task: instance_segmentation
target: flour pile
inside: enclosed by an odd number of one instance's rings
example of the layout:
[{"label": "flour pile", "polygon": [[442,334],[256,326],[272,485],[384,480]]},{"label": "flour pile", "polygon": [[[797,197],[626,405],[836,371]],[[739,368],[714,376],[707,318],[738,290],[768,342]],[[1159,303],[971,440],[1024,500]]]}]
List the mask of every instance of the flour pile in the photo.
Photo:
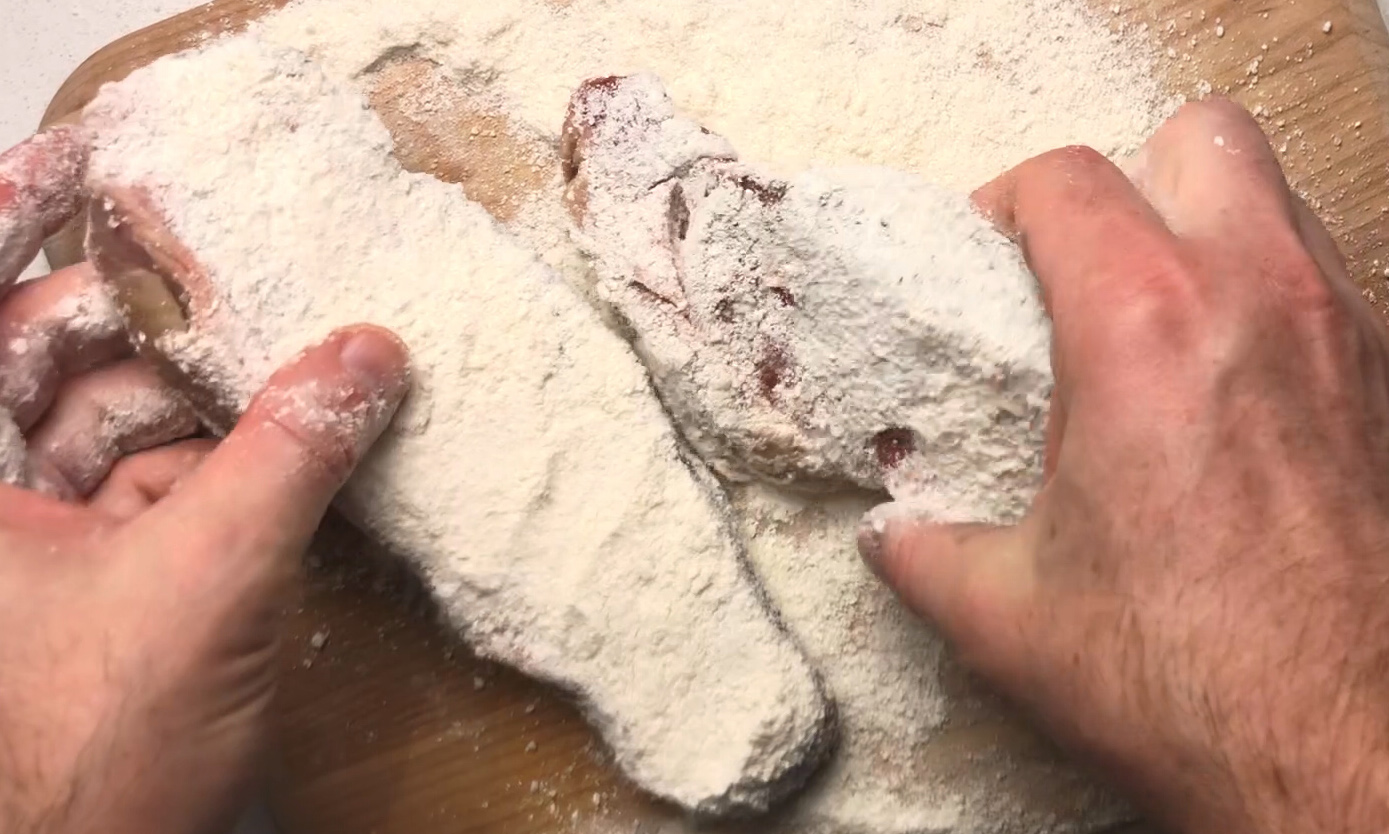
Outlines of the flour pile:
[{"label": "flour pile", "polygon": [[[671,429],[625,345],[591,324],[580,298],[599,282],[571,238],[557,148],[570,96],[585,79],[651,71],[669,88],[675,109],[735,143],[742,156],[790,179],[810,165],[879,165],[913,172],[960,195],[1028,156],[1066,143],[1086,143],[1117,157],[1136,147],[1169,110],[1145,47],[1115,35],[1076,0],[818,0],[790,5],[729,0],[517,0],[501,3],[472,0],[301,0],[254,26],[247,36],[179,63],[166,60],[107,94],[94,110],[120,123],[154,83],[175,111],[111,133],[103,156],[121,182],[154,180],[179,235],[230,291],[216,299],[238,330],[221,334],[223,345],[258,345],[269,360],[343,315],[398,327],[430,371],[392,438],[363,475],[409,485],[408,501],[361,485],[346,496],[355,513],[413,555],[489,528],[496,548],[451,558],[427,572],[436,592],[472,640],[526,669],[581,689],[576,664],[615,672],[583,683],[610,687],[595,718],[625,769],[644,786],[693,804],[746,773],[768,790],[706,807],[754,806],[796,780],[824,742],[822,704],[795,648],[771,629],[735,574],[741,544],[779,615],[825,678],[840,709],[842,746],[806,794],[760,830],[815,834],[1080,831],[1114,817],[1116,808],[1004,719],[952,671],[938,638],[899,607],[858,563],[852,531],[879,496],[857,492],[811,499],[759,484],[720,487],[682,468]],[[485,223],[451,188],[387,165],[390,138],[362,107],[364,92],[402,56],[434,61],[441,78],[505,115],[553,165],[503,218],[514,238]],[[1010,518],[1029,499],[1026,479],[994,492],[940,490],[935,511],[955,517]],[[224,391],[243,398],[267,364],[223,365]],[[435,440],[455,432],[484,448],[477,460],[441,455]],[[556,372],[531,389],[487,374],[500,367]],[[607,666],[624,651],[658,672],[652,681]],[[220,360],[177,338],[163,347],[198,365]],[[550,508],[579,495],[586,513],[555,515]],[[631,616],[651,618],[641,639],[621,633]],[[500,334],[534,341],[534,353],[497,344]],[[756,746],[736,748],[761,722],[774,724]],[[520,623],[513,603],[519,589],[535,594]],[[628,572],[614,552],[645,554]],[[546,548],[566,551],[559,567],[544,558]],[[469,496],[457,504],[439,499],[458,487]],[[490,413],[477,428],[458,414]],[[613,486],[624,480],[642,488],[628,495]],[[199,88],[200,102],[174,93]]]},{"label": "flour pile", "polygon": [[409,51],[448,67],[462,83],[490,90],[506,111],[537,130],[557,138],[570,95],[585,79],[650,71],[664,81],[681,113],[736,142],[743,157],[795,170],[813,165],[874,164],[918,173],[934,183],[966,193],[1029,155],[1079,142],[1111,155],[1124,155],[1141,143],[1170,104],[1152,72],[1151,47],[1116,35],[1079,0],[810,0],[790,4],[739,0],[508,0],[405,0],[385,6],[373,0],[300,1],[264,21],[260,36],[305,50],[332,75],[352,78],[376,66],[389,49]]}]

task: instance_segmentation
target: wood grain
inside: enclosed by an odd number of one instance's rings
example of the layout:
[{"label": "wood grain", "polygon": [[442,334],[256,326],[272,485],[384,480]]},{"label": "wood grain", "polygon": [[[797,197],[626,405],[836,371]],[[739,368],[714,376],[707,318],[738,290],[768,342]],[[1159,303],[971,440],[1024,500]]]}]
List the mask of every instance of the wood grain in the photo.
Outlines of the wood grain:
[{"label": "wood grain", "polygon": [[[276,814],[288,832],[426,834],[433,831],[532,834],[571,830],[578,823],[612,822],[619,831],[656,823],[673,815],[615,777],[583,721],[561,695],[473,657],[433,621],[412,580],[341,522],[330,519],[317,544],[302,606],[292,618],[279,705],[280,753],[272,785]],[[1385,163],[1389,160],[1389,44],[1373,0],[1301,0],[1295,3],[1236,0],[1150,0],[1112,18],[1116,26],[1148,26],[1150,35],[1176,54],[1167,70],[1173,91],[1190,94],[1203,80],[1259,113],[1289,176],[1331,227],[1357,279],[1377,304],[1389,299],[1389,252],[1383,235],[1389,208]],[[403,165],[455,182],[506,223],[523,196],[544,185],[549,173],[522,167],[505,179],[491,175],[500,167],[553,151],[439,78],[427,62],[405,60],[381,68],[372,84],[371,103],[395,136]],[[90,100],[97,88],[158,57],[243,26],[285,0],[218,0],[111,44],[82,65],[61,88],[45,114],[45,124],[69,118]],[[1030,757],[1049,753],[1025,728],[969,703],[953,716],[948,741],[935,750],[944,763],[966,762],[983,747],[1000,744]],[[69,229],[49,243],[50,260],[61,264],[80,258],[81,229]],[[1030,785],[1033,798],[1063,811],[1074,789],[1061,782]],[[448,106],[411,107],[412,97],[428,87]],[[466,134],[477,141],[450,141]]]}]

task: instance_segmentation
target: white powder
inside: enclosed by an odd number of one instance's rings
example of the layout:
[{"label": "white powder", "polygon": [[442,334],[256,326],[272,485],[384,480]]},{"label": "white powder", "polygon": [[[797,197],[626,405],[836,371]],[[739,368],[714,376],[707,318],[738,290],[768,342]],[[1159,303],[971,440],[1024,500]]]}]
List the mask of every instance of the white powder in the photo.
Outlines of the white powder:
[{"label": "white powder", "polygon": [[951,194],[909,175],[879,168],[808,171],[782,181],[755,165],[732,162],[729,144],[675,113],[658,80],[648,75],[589,84],[575,97],[565,138],[571,199],[602,278],[600,289],[634,330],[634,343],[683,433],[722,474],[814,486],[892,487],[897,497],[915,497],[937,517],[997,521],[1021,515],[1036,485],[1043,443],[1042,430],[1050,390],[1049,329],[1032,279],[1015,247],[977,215],[964,195]]},{"label": "white powder", "polygon": [[861,515],[875,503],[873,497],[842,497],[814,502],[755,485],[737,489],[734,494],[752,559],[771,596],[824,674],[841,710],[841,745],[822,782],[796,806],[782,828],[787,831],[872,831],[949,830],[960,823],[963,797],[957,785],[946,785],[921,762],[921,748],[935,736],[947,713],[938,676],[944,648],[938,638],[861,565],[854,544],[854,531]]},{"label": "white powder", "polygon": [[[1128,818],[1130,812],[1097,789],[1080,773],[1050,761],[1049,754],[1029,751],[997,725],[985,733],[971,727],[983,713],[986,722],[1000,722],[993,708],[975,703],[957,668],[950,671],[940,637],[899,603],[889,590],[863,567],[853,540],[860,520],[877,499],[866,494],[811,499],[753,483],[731,491],[754,565],[770,596],[825,677],[840,709],[841,745],[822,778],[764,834],[918,834],[922,832],[1037,834],[1041,832],[1091,830]],[[942,678],[947,673],[958,681],[949,686]]]},{"label": "white powder", "polygon": [[[641,0],[412,0],[388,5],[362,0],[308,0],[294,5],[257,26],[261,38],[307,50],[336,81],[367,84],[391,55],[416,54],[439,62],[440,73],[508,115],[540,147],[557,144],[569,97],[583,79],[650,71],[664,79],[679,109],[734,141],[745,156],[793,172],[812,164],[886,164],[963,193],[1030,154],[1078,141],[1118,156],[1137,146],[1170,107],[1151,73],[1147,47],[1113,35],[1074,0],[816,0],[794,4],[693,0],[654,4]],[[781,825],[794,834],[1070,830],[1075,820],[1099,821],[1087,800],[1049,812],[1047,802],[1013,787],[1033,779],[1068,795],[1077,791],[1073,775],[1054,783],[1041,778],[1061,768],[1008,758],[989,744],[968,744],[969,762],[953,762],[950,749],[935,746],[956,703],[944,695],[940,641],[893,603],[857,563],[851,536],[869,495],[815,502],[781,495],[758,485],[734,493],[742,531],[766,588],[837,694],[845,733],[841,753]],[[480,270],[493,279],[518,273],[511,244],[477,246],[471,234],[442,252],[419,234],[420,215],[435,215],[434,192],[416,179],[414,200],[389,195],[397,174],[366,182],[357,158],[351,166],[324,166],[303,158],[323,183],[271,165],[260,176],[304,189],[301,201],[316,203],[312,231],[321,240],[322,261],[294,264],[294,270],[369,285],[392,257],[439,279],[420,289],[420,317],[442,316],[438,284],[462,270]],[[303,245],[275,237],[277,219],[224,193],[217,214],[187,219],[202,227],[194,248],[224,251],[226,262],[249,266],[248,280],[266,281],[274,259]],[[557,163],[553,187],[526,200],[510,226],[579,288],[594,281],[564,236]],[[251,118],[251,92],[232,93],[225,78],[195,88],[214,93],[209,109]],[[361,300],[361,316],[421,332],[432,322],[408,322],[409,312]],[[231,149],[214,119],[187,143],[211,156]],[[383,239],[352,240],[351,231],[373,227],[362,212],[403,215]],[[657,511],[688,518],[708,501],[685,490]],[[640,598],[652,605],[678,604],[680,595],[664,579]],[[301,104],[295,124],[320,125],[343,115]],[[612,618],[631,601],[608,594],[586,612]],[[237,170],[230,192],[266,187],[249,167]],[[646,712],[667,697],[652,687],[634,695],[632,707]],[[948,773],[957,766],[986,775],[982,784],[963,784]],[[759,671],[738,664],[725,675],[759,686]],[[501,465],[485,456],[456,472],[495,472]],[[285,117],[285,109],[255,102],[266,121]],[[406,425],[428,430],[432,415],[406,414]],[[527,470],[517,468],[515,498],[527,497]],[[406,268],[382,270],[416,287],[420,280]],[[362,129],[373,151],[384,155],[385,138]],[[236,76],[260,98],[266,83]],[[698,712],[688,735],[700,735],[707,714]],[[279,318],[297,315],[291,293]],[[732,700],[723,715],[732,720],[743,706]],[[280,302],[279,287],[255,309]],[[999,494],[994,499],[1015,506],[1020,495]],[[462,597],[445,586],[445,605]],[[336,305],[351,302],[326,286]],[[315,304],[303,310],[312,330]],[[494,586],[512,581],[500,568]],[[613,408],[638,411],[619,397]],[[324,193],[330,184],[351,196]]]},{"label": "white powder", "polygon": [[[412,348],[419,385],[397,423],[361,466],[341,497],[344,510],[417,565],[454,623],[481,652],[576,692],[625,771],[647,789],[692,809],[713,814],[760,809],[800,786],[830,744],[830,713],[819,682],[796,646],[773,622],[750,576],[712,478],[684,459],[637,360],[570,288],[451,185],[403,171],[390,155],[390,139],[357,90],[327,78],[299,54],[242,37],[157,63],[104,90],[86,114],[96,133],[91,179],[96,193],[115,199],[125,187],[147,187],[206,273],[181,275],[192,299],[191,328],[159,347],[240,407],[276,366],[338,326],[368,319],[397,330]],[[109,227],[97,223],[90,244],[100,250]],[[298,392],[288,392],[279,407],[294,408]]]},{"label": "white powder", "polygon": [[532,129],[557,137],[571,93],[584,79],[651,71],[665,82],[680,111],[735,142],[744,157],[797,170],[810,165],[875,164],[918,173],[947,188],[968,191],[1029,155],[1079,141],[1116,156],[1137,148],[1168,104],[1151,71],[1151,51],[1109,31],[1079,0],[804,0],[794,3],[698,0],[653,3],[648,0],[413,0],[388,4],[368,0],[296,3],[264,21],[265,37],[305,49],[332,74],[348,78],[377,63],[387,47],[411,48],[449,68],[461,81],[490,91]]}]

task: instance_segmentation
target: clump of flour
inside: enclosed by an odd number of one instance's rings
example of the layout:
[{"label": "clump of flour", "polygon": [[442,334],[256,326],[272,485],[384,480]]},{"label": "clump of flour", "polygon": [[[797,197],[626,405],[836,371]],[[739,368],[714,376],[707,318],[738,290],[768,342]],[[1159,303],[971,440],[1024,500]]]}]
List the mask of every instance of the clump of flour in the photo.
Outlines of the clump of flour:
[{"label": "clump of flour", "polygon": [[[622,768],[641,786],[696,812],[720,814],[763,810],[802,785],[832,742],[832,714],[815,672],[765,607],[726,515],[726,502],[705,470],[684,458],[637,359],[568,286],[451,185],[403,170],[391,156],[391,139],[356,88],[328,78],[300,53],[244,36],[160,61],[103,90],[84,115],[95,136],[90,178],[99,206],[120,226],[120,202],[133,191],[146,191],[198,263],[177,274],[191,306],[188,329],[158,338],[157,347],[237,412],[274,369],[339,326],[369,320],[396,330],[410,347],[419,384],[400,419],[366,458],[340,497],[345,511],[416,565],[452,621],[481,653],[561,685],[579,697]],[[97,221],[90,232],[95,261],[121,270],[103,236],[129,231]],[[298,408],[293,390],[276,407]]]}]

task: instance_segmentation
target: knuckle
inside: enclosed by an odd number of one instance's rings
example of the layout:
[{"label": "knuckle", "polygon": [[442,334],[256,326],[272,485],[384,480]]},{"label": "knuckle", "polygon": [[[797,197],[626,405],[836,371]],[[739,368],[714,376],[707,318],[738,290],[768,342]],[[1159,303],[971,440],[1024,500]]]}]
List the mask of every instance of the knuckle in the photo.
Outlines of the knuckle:
[{"label": "knuckle", "polygon": [[1340,328],[1348,321],[1340,300],[1328,283],[1319,279],[1309,280],[1298,280],[1290,287],[1285,287],[1284,294],[1298,317],[1312,324],[1319,324]]},{"label": "knuckle", "polygon": [[1347,319],[1345,307],[1337,291],[1309,254],[1299,246],[1290,248],[1271,261],[1268,277],[1275,295],[1295,318],[1309,324],[1339,329],[1345,326]]},{"label": "knuckle", "polygon": [[1044,154],[1040,159],[1052,167],[1076,177],[1113,168],[1113,164],[1103,154],[1091,147],[1082,145],[1071,145]]},{"label": "knuckle", "polygon": [[1116,294],[1089,314],[1097,321],[1103,322],[1081,337],[1077,347],[1106,367],[1133,367],[1136,363],[1145,366],[1149,375],[1157,374],[1176,357],[1196,347],[1203,336],[1202,320],[1208,318],[1177,292],[1168,291],[1170,285],[1158,283],[1159,290],[1135,289],[1123,295]]},{"label": "knuckle", "polygon": [[345,481],[357,464],[361,453],[357,439],[360,432],[354,424],[355,419],[350,411],[327,407],[306,407],[301,403],[270,402],[265,413],[266,422],[287,437],[298,449],[304,465],[316,470],[324,479],[339,483]]},{"label": "knuckle", "polygon": [[329,428],[325,426],[305,426],[301,424],[298,436],[303,444],[306,459],[328,478],[336,482],[344,481],[355,467],[358,457],[356,446],[348,437],[346,432]]},{"label": "knuckle", "polygon": [[1191,268],[1176,255],[1168,253],[1155,253],[1144,259],[1135,259],[1133,270],[1126,276],[1108,283],[1096,292],[1104,313],[1116,326],[1117,331],[1127,338],[1134,335],[1162,336],[1169,335],[1193,318],[1192,313],[1204,303],[1200,280]]}]

